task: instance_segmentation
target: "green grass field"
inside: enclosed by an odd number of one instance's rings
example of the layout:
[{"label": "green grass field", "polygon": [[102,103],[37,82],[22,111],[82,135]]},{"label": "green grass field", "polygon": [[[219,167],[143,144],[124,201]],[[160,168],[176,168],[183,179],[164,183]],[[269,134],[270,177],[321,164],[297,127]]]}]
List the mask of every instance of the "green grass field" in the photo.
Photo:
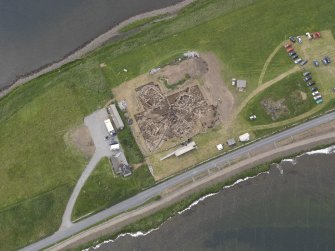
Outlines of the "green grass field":
[{"label": "green grass field", "polygon": [[127,160],[130,164],[139,164],[143,162],[144,162],[144,157],[137,144],[134,137],[130,127],[129,126],[123,112],[122,113],[119,109],[119,113],[124,123],[124,129],[118,132],[118,138],[123,148],[125,156],[126,156]]},{"label": "green grass field", "polygon": [[[304,113],[308,111],[316,105],[308,88],[302,78],[301,71],[291,75],[278,82],[266,89],[251,100],[247,105],[243,115],[245,120],[249,121],[251,125],[256,125],[269,124],[287,119],[288,118],[294,117]],[[277,119],[273,120],[271,116],[266,111],[261,102],[269,99],[273,101],[283,100],[283,104],[287,109],[282,112]],[[254,113],[257,117],[257,119],[253,121],[249,120],[249,116]]]},{"label": "green grass field", "polygon": [[[0,243],[6,243],[6,247],[0,246],[0,250],[12,250],[37,240],[57,229],[60,223],[60,218],[70,194],[55,188],[66,185],[71,191],[87,161],[83,156],[65,143],[64,136],[69,130],[83,123],[83,117],[103,106],[112,96],[110,89],[161,64],[177,54],[187,50],[212,51],[222,60],[225,81],[229,81],[233,77],[248,79],[248,91],[257,88],[259,76],[265,61],[274,49],[290,34],[299,34],[308,30],[331,30],[334,34],[335,26],[332,16],[335,6],[331,1],[310,1],[294,0],[290,1],[260,0],[256,1],[228,0],[199,0],[181,12],[178,17],[158,23],[127,39],[99,49],[89,55],[85,59],[74,62],[18,88],[6,97],[0,100],[0,177],[1,181],[0,192],[0,219],[7,218],[0,225],[10,235],[25,232],[30,234],[20,235],[20,241],[1,234]],[[48,217],[40,217],[36,224],[31,224],[27,221],[20,221],[19,225],[13,220],[18,211],[23,218],[34,219],[34,213],[44,208],[42,203],[32,200],[50,191],[54,191],[54,203],[48,203],[48,212],[57,212],[58,216],[51,221]],[[235,94],[237,104],[245,98],[248,93]],[[281,68],[275,65],[268,68],[277,67],[275,72],[281,72]],[[106,63],[107,67],[99,68],[100,63]],[[122,72],[125,67],[129,72]]]},{"label": "green grass field", "polygon": [[131,176],[124,178],[114,176],[111,168],[111,164],[108,158],[104,158],[99,163],[87,181],[82,190],[75,205],[72,217],[74,220],[102,210],[128,198],[136,194],[144,189],[154,185],[154,180],[146,165],[142,166],[135,170]]}]

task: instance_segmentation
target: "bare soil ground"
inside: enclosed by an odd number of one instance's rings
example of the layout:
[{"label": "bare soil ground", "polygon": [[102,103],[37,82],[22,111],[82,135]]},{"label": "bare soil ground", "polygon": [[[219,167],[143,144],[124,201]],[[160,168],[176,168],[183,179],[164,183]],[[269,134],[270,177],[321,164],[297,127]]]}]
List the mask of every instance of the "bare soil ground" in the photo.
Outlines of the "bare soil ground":
[{"label": "bare soil ground", "polygon": [[208,70],[208,65],[206,61],[201,58],[190,58],[192,59],[185,60],[177,64],[167,66],[162,69],[157,73],[158,79],[166,80],[167,84],[169,85],[173,85],[177,83],[183,79],[187,76],[191,78],[196,79],[204,75]]},{"label": "bare soil ground", "polygon": [[218,116],[220,120],[224,125],[230,123],[232,119],[232,112],[235,106],[235,101],[233,96],[224,82],[220,66],[221,64],[220,60],[212,53],[207,53],[200,56],[206,61],[208,66],[208,70],[203,78],[204,82],[200,87],[204,95],[211,103],[217,106],[217,110]]},{"label": "bare soil ground", "polygon": [[88,128],[83,125],[79,127],[70,131],[69,135],[69,139],[71,140],[72,145],[73,145],[88,158],[90,158],[94,155],[95,147],[93,141],[91,137]]},{"label": "bare soil ground", "polygon": [[[132,126],[136,140],[145,156],[151,155],[152,152],[164,146],[165,149],[170,148],[195,135],[223,123],[229,123],[234,105],[234,100],[233,96],[225,85],[222,78],[220,62],[213,53],[203,53],[200,58],[195,58],[184,60],[176,64],[169,65],[163,68],[157,73],[153,75],[144,74],[113,89],[113,92],[117,100],[126,100],[128,109],[128,115],[136,121]],[[178,87],[172,89],[168,86],[174,86]]]},{"label": "bare soil ground", "polygon": [[167,96],[163,94],[158,84],[150,83],[136,89],[137,96],[145,110],[135,115],[135,119],[150,151],[154,151],[162,145],[164,141],[175,138],[183,139],[189,137],[191,137],[197,133],[203,128],[210,128],[214,126],[216,115],[216,107],[207,104],[198,86],[194,85],[186,88],[179,92]]},{"label": "bare soil ground", "polygon": [[285,98],[275,101],[270,98],[268,98],[261,101],[261,104],[265,110],[268,115],[270,115],[272,120],[275,121],[283,115],[289,112],[288,108],[284,105],[285,99]]}]

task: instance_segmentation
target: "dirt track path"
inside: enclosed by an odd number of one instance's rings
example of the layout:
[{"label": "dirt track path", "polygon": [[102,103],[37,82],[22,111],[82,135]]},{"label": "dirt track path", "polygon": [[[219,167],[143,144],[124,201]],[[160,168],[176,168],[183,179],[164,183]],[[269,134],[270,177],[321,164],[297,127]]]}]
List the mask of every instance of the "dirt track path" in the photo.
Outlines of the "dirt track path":
[{"label": "dirt track path", "polygon": [[297,65],[290,70],[277,76],[277,77],[263,84],[257,88],[248,95],[246,99],[244,99],[237,109],[234,114],[234,118],[238,117],[237,116],[247,104],[251,99],[264,90],[269,87],[288,76],[300,70],[300,69]]},{"label": "dirt track path", "polygon": [[264,77],[269,64],[270,64],[271,61],[278,51],[282,46],[282,43],[280,43],[269,56],[265,62],[264,66],[263,67],[259,78],[258,85],[259,86],[263,83],[263,79]]}]

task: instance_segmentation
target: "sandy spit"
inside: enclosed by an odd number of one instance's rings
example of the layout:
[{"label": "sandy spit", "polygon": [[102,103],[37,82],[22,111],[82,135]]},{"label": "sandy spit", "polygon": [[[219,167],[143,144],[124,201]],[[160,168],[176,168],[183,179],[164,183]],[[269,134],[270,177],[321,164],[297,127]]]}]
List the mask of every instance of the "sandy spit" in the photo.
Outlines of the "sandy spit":
[{"label": "sandy spit", "polygon": [[30,73],[18,79],[11,85],[5,89],[0,92],[0,99],[6,95],[19,86],[24,84],[35,78],[52,71],[66,64],[79,59],[88,53],[94,50],[102,45],[112,38],[120,34],[119,31],[122,28],[138,20],[163,14],[170,13],[172,14],[177,12],[181,9],[195,1],[196,0],[184,0],[184,1],[168,7],[144,13],[134,16],[120,23],[103,34],[97,37],[69,55],[59,61],[50,64],[44,67]]}]

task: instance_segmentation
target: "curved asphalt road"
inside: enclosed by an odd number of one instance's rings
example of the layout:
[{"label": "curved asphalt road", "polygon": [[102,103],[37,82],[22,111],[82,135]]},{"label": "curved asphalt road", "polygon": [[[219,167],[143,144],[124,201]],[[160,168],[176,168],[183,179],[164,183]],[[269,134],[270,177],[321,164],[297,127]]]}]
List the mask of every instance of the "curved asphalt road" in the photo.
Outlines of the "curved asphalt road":
[{"label": "curved asphalt road", "polygon": [[22,249],[25,250],[33,251],[42,249],[53,244],[69,237],[99,222],[112,216],[133,208],[142,204],[146,201],[162,193],[165,189],[173,187],[207,170],[224,164],[236,158],[249,152],[265,146],[274,144],[276,142],[322,124],[335,120],[335,112],[332,112],[289,129],[241,148],[208,162],[200,165],[195,168],[188,171],[163,182],[132,197],[124,201],[74,224],[67,228],[63,228],[52,235]]}]

